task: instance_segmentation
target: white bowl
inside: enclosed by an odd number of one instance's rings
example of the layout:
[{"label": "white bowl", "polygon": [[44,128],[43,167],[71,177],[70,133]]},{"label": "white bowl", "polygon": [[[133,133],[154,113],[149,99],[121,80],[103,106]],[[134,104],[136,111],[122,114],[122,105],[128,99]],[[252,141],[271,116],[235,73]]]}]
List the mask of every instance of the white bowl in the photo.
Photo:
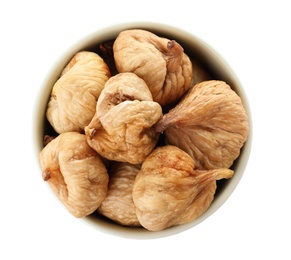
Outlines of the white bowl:
[{"label": "white bowl", "polygon": [[[235,189],[243,174],[248,161],[251,149],[252,133],[251,114],[248,101],[244,91],[236,75],[220,55],[214,49],[197,37],[179,28],[158,23],[140,22],[126,23],[120,24],[99,30],[91,34],[70,47],[66,53],[62,56],[50,70],[41,87],[35,106],[33,118],[33,129],[34,151],[37,162],[39,154],[43,147],[43,137],[47,127],[45,116],[46,107],[49,99],[52,87],[55,82],[58,78],[62,70],[75,53],[81,50],[90,50],[95,46],[105,41],[114,39],[122,30],[136,28],[148,30],[160,36],[164,36],[170,39],[174,39],[182,45],[186,54],[194,56],[205,64],[206,68],[214,74],[216,79],[224,80],[233,88],[241,98],[249,119],[250,132],[248,138],[241,151],[241,154],[232,167],[235,173],[231,179],[223,181],[219,186],[212,203],[205,213],[191,223],[176,226],[157,232],[148,231],[142,228],[134,228],[124,227],[102,218],[95,215],[91,215],[81,219],[80,220],[101,231],[114,235],[128,238],[141,239],[155,238],[168,236],[176,234],[194,227],[213,214],[225,202]],[[41,175],[41,172],[36,173]]]}]

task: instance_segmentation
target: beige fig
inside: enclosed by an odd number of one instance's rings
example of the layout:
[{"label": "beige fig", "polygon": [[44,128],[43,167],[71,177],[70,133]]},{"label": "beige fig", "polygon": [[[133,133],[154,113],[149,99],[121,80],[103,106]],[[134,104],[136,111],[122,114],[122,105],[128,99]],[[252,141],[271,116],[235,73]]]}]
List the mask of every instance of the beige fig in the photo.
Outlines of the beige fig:
[{"label": "beige fig", "polygon": [[121,162],[123,163],[117,162],[112,167],[109,172],[110,178],[108,188],[107,196],[98,209],[99,213],[107,217],[115,222],[120,224],[124,226],[141,226],[137,218],[135,206],[132,199],[132,194],[133,184],[136,176],[140,169],[140,165],[134,165],[127,163]]},{"label": "beige fig", "polygon": [[[213,180],[206,184],[205,187],[201,190],[199,191],[195,198],[190,205],[186,208],[185,209],[181,215],[177,216],[175,225],[179,225],[188,223],[193,221],[203,214],[210,206],[214,199],[214,197],[216,192],[217,184],[215,180]],[[221,173],[226,174],[227,170],[225,169],[219,169],[217,173]],[[210,172],[207,174],[214,174],[214,172]],[[226,178],[226,175],[223,177]],[[199,171],[196,172],[199,173]],[[215,171],[217,170],[212,170]]]},{"label": "beige fig", "polygon": [[102,161],[101,158],[87,143],[85,135],[75,132],[67,132],[61,134],[49,142],[42,150],[39,156],[43,179],[48,182],[48,183],[56,195],[73,216],[80,218],[88,215],[94,212],[105,198],[106,197],[108,181],[108,175],[107,170]]},{"label": "beige fig", "polygon": [[159,137],[159,133],[154,130],[153,125],[162,118],[162,110],[160,105],[152,100],[152,96],[145,82],[133,73],[120,73],[115,76],[110,78],[106,83],[97,103],[96,113],[89,125],[85,128],[88,144],[94,149],[103,157],[111,160],[136,164],[141,163],[145,158],[154,148]]},{"label": "beige fig", "polygon": [[224,178],[231,178],[233,175],[233,171],[229,169],[201,170],[196,170],[194,160],[186,153],[175,146],[167,145],[165,146],[156,148],[144,161],[140,170],[137,175],[134,183],[132,196],[136,209],[137,218],[143,227],[152,231],[159,231],[175,225],[187,223],[192,221],[203,213],[209,206],[213,199],[216,186],[216,180]]},{"label": "beige fig", "polygon": [[90,122],[96,111],[96,102],[105,84],[111,75],[107,65],[100,56],[95,53],[86,51],[81,51],[74,56],[62,72],[61,76],[54,85],[53,87],[46,114],[48,120],[58,134],[59,133],[74,131],[84,133],[84,127]]},{"label": "beige fig", "polygon": [[240,98],[230,86],[223,81],[212,80],[210,81],[205,81],[194,86],[180,102],[171,110],[156,124],[155,129],[160,132],[164,132],[166,136],[168,144],[175,145],[188,153],[195,161],[195,165],[201,169],[229,168],[240,154],[240,150],[246,141],[249,131],[248,116]]},{"label": "beige fig", "polygon": [[180,44],[174,40],[165,39],[145,30],[134,29],[123,31],[119,34],[114,43],[113,48],[116,67],[119,72],[133,72],[144,80],[148,86],[153,96],[153,100],[159,103],[163,106],[172,104],[175,102],[190,88],[192,79],[192,65],[190,59],[184,52],[184,50]]}]

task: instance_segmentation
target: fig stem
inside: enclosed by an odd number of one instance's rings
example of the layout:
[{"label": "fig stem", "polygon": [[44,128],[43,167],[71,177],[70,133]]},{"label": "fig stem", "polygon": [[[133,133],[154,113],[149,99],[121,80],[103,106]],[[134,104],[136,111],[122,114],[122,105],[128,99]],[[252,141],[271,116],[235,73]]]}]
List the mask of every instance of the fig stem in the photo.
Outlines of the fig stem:
[{"label": "fig stem", "polygon": [[46,170],[44,171],[42,176],[44,181],[48,181],[50,179],[51,175],[49,170]]},{"label": "fig stem", "polygon": [[154,127],[155,131],[160,133],[164,133],[163,132],[167,127],[167,125],[162,123],[161,121],[157,123]]}]

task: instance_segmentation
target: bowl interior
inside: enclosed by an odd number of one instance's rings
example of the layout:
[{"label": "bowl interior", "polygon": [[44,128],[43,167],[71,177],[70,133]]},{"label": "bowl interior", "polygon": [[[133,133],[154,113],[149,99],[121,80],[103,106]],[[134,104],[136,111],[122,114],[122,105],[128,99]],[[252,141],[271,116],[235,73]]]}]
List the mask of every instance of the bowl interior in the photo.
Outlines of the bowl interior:
[{"label": "bowl interior", "polygon": [[250,107],[244,91],[236,75],[221,56],[212,48],[202,40],[187,32],[177,28],[163,24],[136,22],[132,23],[121,24],[101,29],[86,37],[69,48],[67,52],[57,61],[47,75],[40,90],[38,98],[35,107],[33,126],[34,153],[37,161],[39,154],[43,147],[43,138],[44,134],[49,134],[52,130],[45,117],[46,108],[50,95],[52,87],[60,75],[62,70],[76,52],[84,50],[98,51],[99,44],[110,40],[114,40],[121,31],[127,29],[143,29],[148,30],[160,36],[175,40],[183,46],[185,53],[199,61],[206,70],[216,79],[222,80],[228,83],[241,98],[249,118],[250,132],[247,140],[242,149],[239,157],[234,163],[232,167],[235,173],[231,179],[219,181],[214,200],[206,212],[194,221],[183,225],[176,226],[157,232],[151,232],[141,228],[131,228],[118,225],[97,214],[93,214],[80,220],[101,231],[114,235],[130,238],[141,239],[162,237],[176,234],[193,227],[207,218],[211,215],[224,203],[234,190],[241,178],[245,169],[249,156],[251,148],[252,130]]}]

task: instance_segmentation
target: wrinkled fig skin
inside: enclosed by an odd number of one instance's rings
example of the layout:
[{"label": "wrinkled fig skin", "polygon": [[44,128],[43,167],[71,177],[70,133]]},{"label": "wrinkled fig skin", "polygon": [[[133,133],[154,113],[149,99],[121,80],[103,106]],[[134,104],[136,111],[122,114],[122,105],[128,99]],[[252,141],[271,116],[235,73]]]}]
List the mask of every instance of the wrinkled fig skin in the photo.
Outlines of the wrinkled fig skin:
[{"label": "wrinkled fig skin", "polygon": [[75,132],[69,132],[61,134],[46,145],[40,153],[40,163],[42,170],[43,179],[48,182],[53,191],[73,216],[80,218],[88,215],[95,211],[101,203],[106,197],[108,181],[109,177],[108,176],[107,170],[100,157],[87,143],[85,135]]},{"label": "wrinkled fig skin", "polygon": [[216,190],[217,184],[216,186],[216,181],[211,181],[200,191],[192,202],[184,211],[180,216],[177,216],[176,223],[176,225],[185,224],[193,221],[200,216],[208,209],[212,202],[213,201]]},{"label": "wrinkled fig skin", "polygon": [[147,86],[144,81],[133,73],[120,73],[115,76],[110,78],[107,82],[98,100],[97,104],[96,113],[89,125],[85,129],[85,133],[87,137],[88,144],[100,154],[101,156],[110,160],[135,164],[141,163],[145,158],[153,149],[158,141],[159,135],[154,129],[153,125],[162,118],[162,110],[160,105],[156,102],[152,101],[152,96]]},{"label": "wrinkled fig skin", "polygon": [[134,165],[127,163],[118,163],[117,161],[109,171],[110,178],[108,188],[107,196],[98,209],[99,213],[120,224],[124,226],[132,226],[139,227],[140,224],[136,216],[136,212],[135,206],[132,199],[132,193],[133,185],[135,178],[137,174],[140,169],[140,165]]},{"label": "wrinkled fig skin", "polygon": [[49,122],[57,133],[61,133],[73,131],[84,133],[84,127],[90,122],[96,111],[96,102],[106,82],[111,75],[107,65],[100,56],[92,52],[83,51],[77,53],[63,70],[61,76],[54,85],[52,90],[51,97],[49,101],[46,115]]},{"label": "wrinkled fig skin", "polygon": [[205,81],[194,86],[181,101],[158,122],[155,127],[157,131],[165,133],[168,144],[175,145],[188,153],[195,161],[196,167],[203,169],[229,168],[240,154],[240,150],[247,138],[249,129],[248,118],[240,98],[224,81],[218,81],[212,80],[210,81]]},{"label": "wrinkled fig skin", "polygon": [[143,227],[151,231],[159,231],[175,225],[182,224],[192,221],[206,210],[212,201],[216,186],[215,181],[224,178],[231,178],[233,175],[233,171],[229,169],[201,170],[195,170],[195,164],[193,159],[186,153],[175,146],[167,145],[165,146],[156,148],[144,161],[140,170],[137,175],[134,183],[132,196],[136,209],[137,217]]},{"label": "wrinkled fig skin", "polygon": [[116,39],[113,46],[114,56],[116,67],[119,72],[132,72],[145,80],[152,94],[154,101],[158,102],[162,106],[170,105],[175,102],[190,88],[192,79],[192,65],[189,57],[185,54],[183,49],[180,44],[175,41],[160,37],[150,32],[143,30],[134,29],[132,30],[126,30],[121,32]]}]

